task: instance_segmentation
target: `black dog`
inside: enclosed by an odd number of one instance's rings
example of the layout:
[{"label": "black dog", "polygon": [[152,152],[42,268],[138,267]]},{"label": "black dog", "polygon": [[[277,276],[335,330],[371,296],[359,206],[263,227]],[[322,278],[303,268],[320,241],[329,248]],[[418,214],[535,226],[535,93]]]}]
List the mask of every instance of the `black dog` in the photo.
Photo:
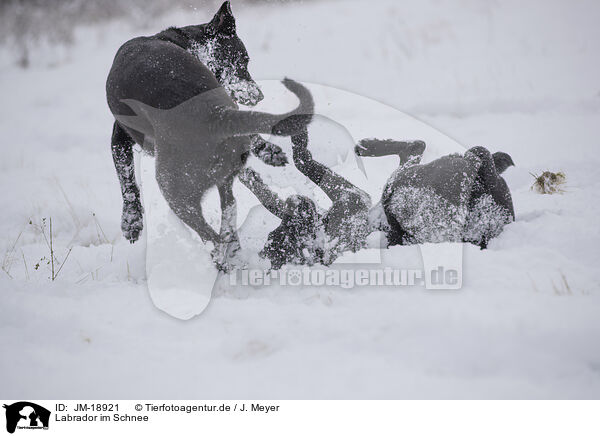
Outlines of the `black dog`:
[{"label": "black dog", "polygon": [[463,156],[456,154],[441,157],[427,164],[419,164],[426,147],[423,141],[404,142],[391,140],[366,139],[360,141],[355,150],[359,156],[383,156],[397,154],[400,158],[400,166],[386,182],[381,201],[387,222],[379,228],[387,233],[389,245],[400,245],[430,242],[470,242],[486,249],[489,240],[499,235],[505,225],[513,221],[515,217],[510,190],[501,175],[507,168],[515,164],[508,153],[498,152],[492,155],[485,147],[474,147],[466,151]]},{"label": "black dog", "polygon": [[[135,38],[125,43],[116,54],[106,85],[108,105],[116,119],[111,142],[113,157],[121,185],[123,200],[122,230],[126,238],[132,242],[136,241],[142,228],[142,209],[138,188],[135,182],[132,147],[134,143],[140,144],[143,150],[156,156],[156,177],[162,193],[176,215],[204,239],[215,243],[218,264],[222,263],[227,250],[239,247],[235,224],[235,200],[232,193],[233,179],[245,163],[250,149],[273,166],[285,163],[285,158],[277,147],[262,140],[257,133],[269,133],[288,136],[301,131],[310,122],[313,109],[312,97],[306,88],[288,79],[283,84],[300,98],[300,104],[296,110],[280,115],[238,110],[236,102],[253,106],[264,97],[247,70],[249,58],[243,43],[236,34],[235,21],[230,9],[229,2],[225,2],[210,23],[180,28],[170,28],[153,36]],[[200,203],[205,192],[215,184],[219,191],[222,213],[221,235],[217,234],[205,221]]]}]

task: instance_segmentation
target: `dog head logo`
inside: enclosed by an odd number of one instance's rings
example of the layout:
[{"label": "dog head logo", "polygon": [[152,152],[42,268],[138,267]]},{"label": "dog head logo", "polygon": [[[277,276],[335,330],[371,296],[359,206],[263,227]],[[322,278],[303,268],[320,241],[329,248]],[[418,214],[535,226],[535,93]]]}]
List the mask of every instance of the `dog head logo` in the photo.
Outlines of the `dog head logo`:
[{"label": "dog head logo", "polygon": [[51,412],[45,408],[34,403],[28,402],[17,402],[10,405],[2,405],[6,410],[6,428],[9,433],[14,433],[17,428],[22,429],[48,429],[50,416]]}]

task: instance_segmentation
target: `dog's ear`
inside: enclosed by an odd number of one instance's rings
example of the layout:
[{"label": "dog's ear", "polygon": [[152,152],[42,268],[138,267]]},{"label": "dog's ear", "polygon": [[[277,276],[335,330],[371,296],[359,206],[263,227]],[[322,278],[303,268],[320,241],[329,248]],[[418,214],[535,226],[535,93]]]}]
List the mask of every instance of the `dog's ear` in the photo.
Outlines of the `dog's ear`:
[{"label": "dog's ear", "polygon": [[209,24],[209,25],[216,33],[220,33],[226,35],[234,35],[236,31],[235,19],[231,11],[230,5],[230,1],[225,1],[215,15]]}]

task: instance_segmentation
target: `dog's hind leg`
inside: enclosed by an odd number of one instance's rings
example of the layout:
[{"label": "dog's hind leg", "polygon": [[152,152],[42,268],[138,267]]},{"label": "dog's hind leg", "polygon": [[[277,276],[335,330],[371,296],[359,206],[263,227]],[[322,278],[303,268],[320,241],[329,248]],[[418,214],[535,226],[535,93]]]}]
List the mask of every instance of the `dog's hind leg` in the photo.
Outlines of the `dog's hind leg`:
[{"label": "dog's hind leg", "polygon": [[355,152],[358,156],[373,157],[377,157],[393,155],[398,155],[400,158],[400,165],[403,165],[410,161],[414,164],[418,164],[425,150],[426,146],[425,142],[419,140],[411,141],[397,141],[389,139],[382,140],[372,138],[361,140],[355,147]]},{"label": "dog's hind leg", "polygon": [[220,240],[219,236],[206,221],[203,215],[201,202],[203,196],[194,194],[182,198],[176,196],[172,196],[168,190],[159,180],[158,182],[164,197],[172,211],[182,221],[200,236],[203,241],[208,241],[212,242],[217,246]]},{"label": "dog's hind leg", "polygon": [[135,142],[123,128],[115,121],[111,141],[111,147],[113,159],[116,170],[120,183],[123,202],[121,229],[126,239],[133,243],[138,239],[143,227],[143,210],[140,198],[140,192],[135,179],[135,174],[133,154],[133,146]]},{"label": "dog's hind leg", "polygon": [[231,270],[232,266],[231,262],[240,248],[239,238],[237,232],[237,210],[236,203],[232,190],[233,178],[230,178],[222,184],[218,186],[218,190],[220,199],[222,215],[221,216],[220,243],[217,244],[213,253],[213,259],[220,270],[227,271]]}]

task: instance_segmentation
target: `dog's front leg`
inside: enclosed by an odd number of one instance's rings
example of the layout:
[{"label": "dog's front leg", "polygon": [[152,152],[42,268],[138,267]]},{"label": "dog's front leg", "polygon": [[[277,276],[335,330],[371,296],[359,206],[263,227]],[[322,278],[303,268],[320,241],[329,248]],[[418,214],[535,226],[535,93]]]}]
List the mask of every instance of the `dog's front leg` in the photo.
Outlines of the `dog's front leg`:
[{"label": "dog's front leg", "polygon": [[113,128],[111,143],[112,154],[114,163],[120,183],[123,202],[121,228],[126,239],[133,243],[137,241],[143,228],[143,210],[140,198],[140,192],[136,183],[134,165],[133,149],[134,141],[124,129],[115,121]]},{"label": "dog's front leg", "polygon": [[218,268],[223,271],[229,272],[236,266],[234,261],[236,253],[240,250],[239,238],[237,232],[237,213],[236,202],[232,192],[233,177],[218,186],[222,214],[221,219],[220,242],[216,244],[213,254],[213,259]]}]

